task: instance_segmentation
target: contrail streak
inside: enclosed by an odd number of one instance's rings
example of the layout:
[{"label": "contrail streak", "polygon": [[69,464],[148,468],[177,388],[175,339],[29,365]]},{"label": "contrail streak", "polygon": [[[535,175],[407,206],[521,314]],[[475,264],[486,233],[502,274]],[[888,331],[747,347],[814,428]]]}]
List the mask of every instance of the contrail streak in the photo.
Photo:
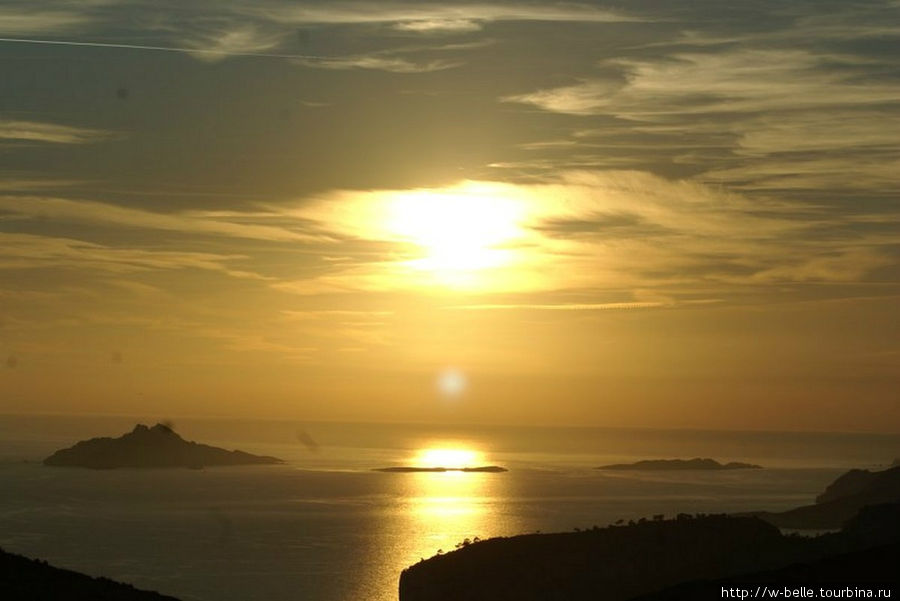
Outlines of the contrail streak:
[{"label": "contrail streak", "polygon": [[306,55],[269,53],[236,52],[221,50],[200,49],[128,44],[93,42],[86,42],[55,40],[23,39],[19,38],[0,38],[0,42],[33,44],[107,48],[154,51],[213,55],[220,56],[239,56],[269,58],[308,59],[321,59],[330,57]]}]

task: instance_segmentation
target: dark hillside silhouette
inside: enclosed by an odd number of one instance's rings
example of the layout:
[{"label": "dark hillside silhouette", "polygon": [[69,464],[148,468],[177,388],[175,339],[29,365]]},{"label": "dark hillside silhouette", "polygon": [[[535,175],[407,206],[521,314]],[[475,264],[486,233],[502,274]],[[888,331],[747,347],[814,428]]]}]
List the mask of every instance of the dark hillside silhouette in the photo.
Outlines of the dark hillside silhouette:
[{"label": "dark hillside silhouette", "polygon": [[[695,516],[680,513],[675,520],[654,519],[570,533],[524,535],[461,545],[455,552],[437,556],[406,569],[400,577],[400,601],[545,601],[625,600],[663,590],[654,599],[700,599],[721,582],[786,582],[788,578],[805,579],[804,583],[884,583],[895,577],[900,530],[900,467],[873,474],[860,486],[847,486],[846,474],[829,487],[828,501],[779,514]],[[784,536],[770,518],[803,512],[832,524],[842,514],[842,531],[817,537]]]},{"label": "dark hillside silhouette", "polygon": [[897,568],[900,563],[900,504],[894,503],[866,507],[847,523],[840,534],[824,536],[813,541],[824,549],[834,551],[823,558],[807,562],[799,561],[775,570],[747,573],[716,580],[701,580],[688,582],[653,593],[635,598],[634,601],[680,601],[686,599],[701,599],[720,589],[743,585],[762,585],[776,583],[783,586],[808,586],[812,584],[857,587],[896,587],[898,583]]},{"label": "dark hillside silhouette", "polygon": [[816,497],[816,504],[825,503],[861,493],[879,477],[880,472],[872,472],[868,470],[852,469],[838,478],[827,487],[824,492]]},{"label": "dark hillside silhouette", "polygon": [[854,516],[865,506],[900,500],[900,466],[877,472],[870,472],[862,470],[851,470],[834,481],[817,499],[816,504],[801,507],[780,513],[764,512],[756,512],[752,514],[777,526],[785,528],[810,529],[829,529],[838,528],[847,520]]},{"label": "dark hillside silhouette", "polygon": [[709,598],[720,593],[721,589],[742,586],[773,585],[793,587],[824,585],[831,587],[851,587],[881,588],[895,586],[898,578],[894,575],[900,562],[900,542],[859,551],[845,553],[806,563],[795,563],[779,569],[745,574],[723,579],[695,581],[680,584],[657,592],[636,597],[631,601],[679,601]]},{"label": "dark hillside silhouette", "polygon": [[625,599],[693,578],[711,578],[781,565],[799,551],[799,542],[781,536],[778,529],[756,518],[711,516],[702,518],[647,522],[571,533],[526,535],[488,540],[468,545],[448,554],[431,558],[404,571],[400,581],[400,601],[448,601],[462,599],[470,601],[500,601]]},{"label": "dark hillside silhouette", "polygon": [[176,598],[149,591],[139,590],[130,585],[116,582],[105,578],[95,578],[73,571],[53,567],[44,562],[9,553],[0,549],[0,599],[7,601],[178,601]]}]

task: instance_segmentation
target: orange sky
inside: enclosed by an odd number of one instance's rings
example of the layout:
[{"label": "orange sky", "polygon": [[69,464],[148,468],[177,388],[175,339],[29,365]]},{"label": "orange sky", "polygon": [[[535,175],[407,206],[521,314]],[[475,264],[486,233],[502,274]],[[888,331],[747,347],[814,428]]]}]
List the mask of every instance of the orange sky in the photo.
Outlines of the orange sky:
[{"label": "orange sky", "polygon": [[744,12],[721,3],[676,8],[642,0],[624,7],[585,3],[551,4],[195,2],[177,12],[116,1],[0,8],[0,257],[0,411],[244,416],[302,419],[820,430],[900,431],[900,364],[897,172],[900,108],[895,35],[882,26],[891,2],[848,5],[827,16],[804,4],[789,15],[762,2]]}]

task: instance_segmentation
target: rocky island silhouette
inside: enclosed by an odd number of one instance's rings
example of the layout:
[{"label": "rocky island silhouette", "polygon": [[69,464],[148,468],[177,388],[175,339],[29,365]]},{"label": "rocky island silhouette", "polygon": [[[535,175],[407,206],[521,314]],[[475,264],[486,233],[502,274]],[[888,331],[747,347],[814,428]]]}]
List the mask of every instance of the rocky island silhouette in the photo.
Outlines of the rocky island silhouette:
[{"label": "rocky island silhouette", "polygon": [[710,458],[695,458],[690,460],[676,459],[644,460],[626,464],[614,464],[597,467],[601,470],[635,470],[658,471],[701,470],[723,470],[746,469],[761,469],[762,466],[748,463],[732,462],[724,464]]},{"label": "rocky island silhouette", "polygon": [[230,451],[220,448],[185,440],[169,426],[159,423],[152,427],[141,424],[136,425],[132,431],[117,438],[101,437],[79,442],[71,447],[57,451],[43,461],[44,465],[58,467],[78,467],[96,469],[135,468],[183,468],[200,469],[205,467],[222,466],[280,464],[283,460],[273,457],[255,455],[237,450]]}]

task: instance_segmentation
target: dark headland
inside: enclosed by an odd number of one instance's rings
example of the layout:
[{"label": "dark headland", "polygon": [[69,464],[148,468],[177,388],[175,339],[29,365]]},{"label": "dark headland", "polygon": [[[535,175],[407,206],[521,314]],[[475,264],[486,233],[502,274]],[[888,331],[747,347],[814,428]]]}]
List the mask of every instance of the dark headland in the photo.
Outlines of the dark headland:
[{"label": "dark headland", "polygon": [[214,466],[254,465],[284,463],[280,459],[268,456],[259,456],[237,450],[231,451],[182,439],[171,427],[161,424],[150,427],[140,424],[131,431],[118,438],[102,437],[79,442],[71,447],[57,451],[42,462],[47,466],[78,467],[97,469],[130,468],[172,468],[176,467],[197,469]]},{"label": "dark headland", "polygon": [[695,458],[690,460],[676,459],[645,460],[627,464],[616,464],[601,466],[596,469],[609,470],[636,470],[659,471],[700,470],[723,470],[746,469],[761,469],[762,466],[748,463],[732,462],[724,464],[709,458]]},{"label": "dark headland", "polygon": [[623,601],[640,598],[648,600],[720,598],[720,588],[737,583],[866,585],[895,583],[900,552],[900,466],[866,476],[850,475],[853,485],[848,487],[846,475],[834,482],[822,496],[826,500],[810,507],[828,506],[829,525],[840,516],[839,531],[813,537],[782,534],[778,526],[785,514],[759,513],[755,515],[679,515],[674,519],[654,518],[572,532],[549,534],[532,534],[461,543],[455,551],[430,558],[404,570],[399,581],[400,601],[535,601],[547,599]]},{"label": "dark headland", "polygon": [[409,466],[377,468],[372,471],[392,473],[432,473],[455,472],[478,473],[497,473],[509,471],[505,468],[491,465],[493,466],[463,467],[423,467]]},{"label": "dark headland", "polygon": [[45,562],[6,552],[0,549],[0,598],[9,600],[48,601],[178,601],[177,599],[154,592],[139,590],[128,584],[121,583],[102,577],[94,578],[84,574],[51,566]]},{"label": "dark headland", "polygon": [[782,512],[756,512],[748,514],[762,519],[781,528],[800,529],[838,529],[864,507],[884,503],[900,501],[900,466],[880,471],[851,470],[838,478],[828,486],[824,492],[816,497],[815,503]]}]

